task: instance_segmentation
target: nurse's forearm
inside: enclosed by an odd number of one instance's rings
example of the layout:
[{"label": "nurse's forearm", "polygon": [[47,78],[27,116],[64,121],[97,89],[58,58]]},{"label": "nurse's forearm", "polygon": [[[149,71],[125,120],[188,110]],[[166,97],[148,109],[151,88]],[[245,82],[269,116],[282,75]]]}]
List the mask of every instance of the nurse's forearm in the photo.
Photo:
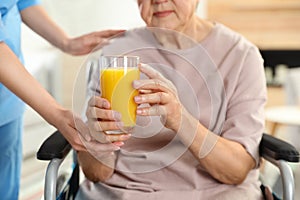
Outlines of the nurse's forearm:
[{"label": "nurse's forearm", "polygon": [[39,35],[56,47],[64,51],[68,42],[69,37],[68,36],[50,17],[42,6],[36,5],[37,6],[32,6],[25,9],[21,11],[21,13],[22,21],[29,27]]},{"label": "nurse's forearm", "polygon": [[53,125],[56,124],[55,119],[56,111],[63,109],[44,88],[33,78],[23,66],[15,55],[10,49],[4,42],[0,42],[0,82],[4,85],[10,90],[18,96],[25,102],[38,112],[43,118]]}]

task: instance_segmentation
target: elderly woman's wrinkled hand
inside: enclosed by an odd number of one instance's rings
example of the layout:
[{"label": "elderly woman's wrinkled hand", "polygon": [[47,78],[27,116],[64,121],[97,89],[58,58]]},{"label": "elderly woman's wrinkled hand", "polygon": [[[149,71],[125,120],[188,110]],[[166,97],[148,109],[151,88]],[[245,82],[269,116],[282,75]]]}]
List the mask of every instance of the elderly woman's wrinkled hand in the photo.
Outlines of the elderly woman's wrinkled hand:
[{"label": "elderly woman's wrinkled hand", "polygon": [[[96,96],[94,96],[89,100],[88,107],[86,114],[88,120],[87,123],[90,134],[93,140],[95,140],[98,142],[105,144],[110,143],[118,147],[123,145],[123,141],[124,141],[130,138],[130,134],[120,134],[116,135],[112,134],[110,135],[105,133],[105,131],[110,130],[116,130],[120,129],[120,126],[122,126],[121,117],[119,113],[110,109],[110,103],[106,99]],[[120,148],[116,148],[117,151]]]},{"label": "elderly woman's wrinkled hand", "polygon": [[150,105],[137,108],[137,115],[146,116],[160,116],[161,120],[165,127],[169,128],[177,132],[179,128],[180,124],[182,110],[183,106],[180,101],[178,96],[176,87],[174,86],[172,82],[167,79],[163,76],[157,71],[150,66],[145,64],[141,64],[139,68],[141,72],[145,74],[149,79],[139,80],[133,81],[133,88],[138,89],[140,94],[134,98],[135,102],[138,104],[146,104]]}]

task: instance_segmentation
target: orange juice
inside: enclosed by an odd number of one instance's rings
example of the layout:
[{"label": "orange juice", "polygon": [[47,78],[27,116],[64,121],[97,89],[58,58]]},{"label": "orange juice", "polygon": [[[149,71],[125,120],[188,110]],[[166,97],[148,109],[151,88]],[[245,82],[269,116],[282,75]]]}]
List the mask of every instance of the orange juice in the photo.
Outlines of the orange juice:
[{"label": "orange juice", "polygon": [[132,81],[139,79],[140,75],[138,68],[130,67],[125,68],[119,67],[115,67],[113,68],[101,69],[100,84],[102,93],[102,97],[107,99],[111,104],[111,109],[120,112],[122,117],[122,121],[125,127],[131,127],[135,125],[136,119],[136,113],[137,105],[134,101],[134,98],[139,92],[132,87]]}]

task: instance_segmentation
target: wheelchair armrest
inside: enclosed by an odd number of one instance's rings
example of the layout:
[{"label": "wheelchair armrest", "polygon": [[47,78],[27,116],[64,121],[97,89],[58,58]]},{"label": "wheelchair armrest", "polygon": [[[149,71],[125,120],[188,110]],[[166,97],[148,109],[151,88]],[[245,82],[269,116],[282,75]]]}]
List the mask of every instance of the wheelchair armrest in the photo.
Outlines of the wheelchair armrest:
[{"label": "wheelchair armrest", "polygon": [[55,131],[54,133],[45,140],[39,149],[37,153],[37,159],[42,160],[51,160],[55,158],[63,159],[70,151],[72,147],[71,146],[61,133],[59,131]]},{"label": "wheelchair armrest", "polygon": [[290,162],[299,162],[299,153],[294,146],[280,139],[274,137],[270,135],[264,133],[261,141],[259,151],[260,149],[260,155],[264,157],[265,156],[267,156],[276,160],[284,160]]}]

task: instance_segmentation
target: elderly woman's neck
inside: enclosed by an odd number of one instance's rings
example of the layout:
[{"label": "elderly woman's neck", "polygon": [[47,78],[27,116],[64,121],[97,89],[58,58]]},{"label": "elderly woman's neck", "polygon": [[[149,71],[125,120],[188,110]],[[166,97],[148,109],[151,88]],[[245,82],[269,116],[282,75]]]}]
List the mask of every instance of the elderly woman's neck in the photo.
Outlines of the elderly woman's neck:
[{"label": "elderly woman's neck", "polygon": [[203,40],[209,34],[212,29],[214,25],[210,22],[200,19],[197,17],[189,24],[188,24],[180,30],[158,29],[153,29],[152,31],[154,35],[160,44],[166,48],[171,49],[185,49],[190,48],[194,46]]}]

